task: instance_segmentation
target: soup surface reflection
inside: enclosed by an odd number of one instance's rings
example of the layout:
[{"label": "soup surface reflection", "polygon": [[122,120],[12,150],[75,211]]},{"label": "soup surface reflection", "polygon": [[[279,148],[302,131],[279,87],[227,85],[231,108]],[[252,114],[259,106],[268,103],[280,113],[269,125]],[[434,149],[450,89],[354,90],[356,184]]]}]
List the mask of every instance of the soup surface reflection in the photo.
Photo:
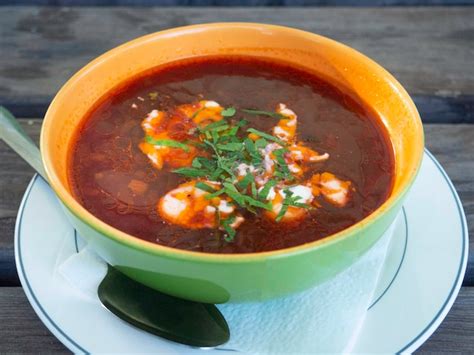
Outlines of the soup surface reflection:
[{"label": "soup surface reflection", "polygon": [[392,188],[394,163],[392,147],[378,116],[352,95],[305,71],[285,64],[244,57],[216,57],[183,61],[157,68],[120,86],[103,97],[84,119],[70,150],[69,177],[74,194],[84,207],[100,219],[118,229],[142,239],[174,248],[213,253],[248,253],[280,249],[315,241],[347,228],[370,214],[386,200]]}]

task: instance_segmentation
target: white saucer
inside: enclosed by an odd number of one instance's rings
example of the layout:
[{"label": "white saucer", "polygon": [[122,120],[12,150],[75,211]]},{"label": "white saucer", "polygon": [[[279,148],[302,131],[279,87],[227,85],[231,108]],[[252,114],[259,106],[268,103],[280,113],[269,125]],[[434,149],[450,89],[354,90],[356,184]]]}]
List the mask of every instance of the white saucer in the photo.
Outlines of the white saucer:
[{"label": "white saucer", "polygon": [[[386,353],[413,352],[432,334],[446,316],[458,293],[465,272],[468,250],[468,237],[466,219],[458,196],[449,178],[434,157],[426,150],[421,170],[399,218],[388,256],[373,300],[354,348],[355,353]],[[18,273],[25,292],[36,313],[54,335],[74,353],[123,352],[197,353],[205,351],[173,343],[141,331],[118,319],[99,304],[85,298],[57,272],[58,266],[73,253],[79,250],[80,241],[63,214],[55,195],[41,177],[35,176],[26,190],[18,215],[15,233],[15,254]],[[206,350],[207,354],[218,350]]]}]

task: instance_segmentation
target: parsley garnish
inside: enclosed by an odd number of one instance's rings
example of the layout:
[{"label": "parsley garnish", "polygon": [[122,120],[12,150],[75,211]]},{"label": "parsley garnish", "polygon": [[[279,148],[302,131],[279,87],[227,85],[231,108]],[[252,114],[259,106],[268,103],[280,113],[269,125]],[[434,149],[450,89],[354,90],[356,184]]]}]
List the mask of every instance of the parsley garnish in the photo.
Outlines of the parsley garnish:
[{"label": "parsley garnish", "polygon": [[191,119],[192,120],[197,117],[197,115],[205,109],[205,107],[203,107],[197,110],[192,114]]},{"label": "parsley garnish", "polygon": [[289,207],[291,206],[308,209],[310,206],[306,204],[298,202],[301,198],[300,196],[293,196],[293,192],[287,188],[283,190],[285,197],[282,203],[282,206],[278,214],[275,219],[276,222],[280,222],[288,210]]},{"label": "parsley garnish", "polygon": [[253,181],[254,183],[254,178],[253,174],[249,172],[244,178],[237,183],[237,186],[242,189],[246,189]]},{"label": "parsley garnish", "polygon": [[227,234],[224,238],[226,242],[231,242],[234,238],[236,234],[236,233],[235,229],[231,226],[234,222],[236,218],[233,214],[226,219],[220,221],[220,225],[223,227]]},{"label": "parsley garnish", "polygon": [[242,143],[229,143],[225,144],[218,144],[217,147],[218,148],[221,150],[223,150],[233,152],[242,150],[243,146]]},{"label": "parsley garnish", "polygon": [[266,133],[253,128],[249,128],[248,130],[247,128],[247,132],[256,134],[258,136],[266,139],[277,143],[283,146],[287,146],[285,145],[287,144],[280,139],[276,137]]},{"label": "parsley garnish", "polygon": [[290,171],[288,166],[284,158],[284,155],[287,151],[284,149],[278,149],[273,151],[273,153],[276,159],[277,163],[277,171],[275,171],[274,175],[283,179],[289,180],[293,180],[294,178]]},{"label": "parsley garnish", "polygon": [[160,146],[166,146],[174,148],[178,148],[182,149],[186,152],[189,152],[189,147],[185,144],[184,143],[169,139],[154,139],[154,138],[150,136],[145,136],[145,141],[150,144]]},{"label": "parsley garnish", "polygon": [[[286,162],[285,155],[288,151],[286,147],[287,143],[272,135],[253,128],[243,129],[249,123],[238,116],[239,112],[256,115],[270,116],[276,118],[286,118],[280,113],[249,109],[238,110],[231,106],[221,111],[222,119],[206,125],[201,125],[189,132],[193,137],[186,141],[180,142],[172,140],[157,140],[147,136],[145,141],[157,145],[164,145],[189,151],[189,145],[194,145],[199,148],[202,155],[194,158],[190,166],[172,170],[174,172],[190,179],[203,178],[220,184],[217,189],[204,181],[197,181],[195,187],[206,192],[205,198],[211,200],[224,194],[224,199],[241,210],[257,213],[258,209],[273,211],[272,201],[267,200],[271,189],[276,186],[285,185],[294,178]],[[272,142],[278,143],[281,147],[272,151],[275,168],[272,178],[258,191],[255,177],[264,171],[263,162],[265,154],[263,150]],[[235,238],[236,230],[231,226],[237,218],[235,212],[225,217],[221,216],[221,212],[216,207],[216,224],[225,232],[224,239],[229,242]],[[305,208],[310,208],[305,204],[300,202],[300,197],[295,195],[286,187],[282,206],[275,220],[279,222],[284,216],[290,206]],[[244,176],[236,176],[239,164],[245,164],[253,167],[252,172],[248,171]],[[255,141],[249,138],[246,133],[252,133],[259,137]],[[204,109],[199,109],[190,117],[193,118]]]},{"label": "parsley garnish", "polygon": [[267,199],[269,193],[272,187],[276,186],[277,182],[276,180],[269,180],[264,186],[260,192],[258,193],[258,197],[261,199]]},{"label": "parsley garnish", "polygon": [[173,170],[173,172],[189,177],[203,177],[207,175],[206,171],[195,168],[191,168],[183,167],[185,168],[180,168]]},{"label": "parsley garnish", "polygon": [[207,125],[201,128],[199,128],[201,132],[205,132],[214,131],[218,132],[230,128],[225,120],[220,120],[215,122],[214,122]]},{"label": "parsley garnish", "polygon": [[221,115],[224,117],[231,117],[235,115],[236,111],[236,109],[232,107],[229,107],[221,111]]},{"label": "parsley garnish", "polygon": [[213,187],[207,184],[200,181],[198,181],[195,186],[197,188],[210,193],[215,193],[216,191]]},{"label": "parsley garnish", "polygon": [[268,116],[270,117],[282,119],[286,118],[287,117],[279,113],[275,112],[266,111],[253,109],[242,109],[243,112],[254,115]]}]

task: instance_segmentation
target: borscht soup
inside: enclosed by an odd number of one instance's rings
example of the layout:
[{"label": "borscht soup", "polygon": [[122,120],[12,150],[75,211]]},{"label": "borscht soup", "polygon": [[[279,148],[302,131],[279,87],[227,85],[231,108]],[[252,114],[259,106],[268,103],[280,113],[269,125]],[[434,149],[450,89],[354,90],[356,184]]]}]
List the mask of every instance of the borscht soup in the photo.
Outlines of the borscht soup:
[{"label": "borscht soup", "polygon": [[71,145],[68,166],[68,175],[73,195],[89,212],[110,225],[138,238],[169,247],[208,253],[250,253],[281,249],[319,240],[353,225],[377,209],[390,195],[394,178],[394,159],[392,145],[379,116],[350,91],[293,65],[250,57],[226,56],[190,59],[163,65],[131,79],[103,96],[82,120]]}]

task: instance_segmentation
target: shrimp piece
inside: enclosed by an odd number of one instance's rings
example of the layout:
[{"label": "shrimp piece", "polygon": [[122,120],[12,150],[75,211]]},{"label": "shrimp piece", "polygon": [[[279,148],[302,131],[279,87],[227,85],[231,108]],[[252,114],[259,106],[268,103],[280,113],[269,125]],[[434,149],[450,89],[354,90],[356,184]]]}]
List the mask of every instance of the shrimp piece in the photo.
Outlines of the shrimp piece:
[{"label": "shrimp piece", "polygon": [[325,172],[321,174],[316,174],[312,176],[311,180],[312,190],[314,196],[319,196],[320,194],[329,202],[334,205],[338,207],[343,207],[348,203],[350,191],[354,189],[350,187],[353,184],[349,181],[344,181],[338,178],[332,173]]},{"label": "shrimp piece", "polygon": [[288,148],[290,152],[290,156],[293,161],[298,162],[318,162],[327,160],[329,158],[329,154],[325,153],[321,155],[317,152],[309,148],[304,146],[301,142],[293,145]]},{"label": "shrimp piece", "polygon": [[309,148],[304,146],[301,142],[288,147],[289,151],[289,155],[287,159],[288,167],[291,173],[298,177],[302,176],[307,169],[307,163],[311,163],[324,161],[329,158],[329,154],[327,153],[321,155],[317,152]]},{"label": "shrimp piece", "polygon": [[142,122],[142,127],[147,137],[151,138],[140,143],[139,147],[144,154],[148,157],[154,167],[160,170],[166,165],[175,168],[190,166],[194,158],[200,153],[196,147],[190,144],[186,145],[186,149],[172,147],[156,144],[152,141],[167,140],[197,142],[198,140],[194,134],[198,126],[202,128],[211,123],[223,119],[221,112],[223,108],[215,101],[202,100],[196,104],[188,104],[177,106],[173,111],[167,112],[156,110],[152,110]]},{"label": "shrimp piece", "polygon": [[[180,185],[163,196],[159,201],[157,206],[157,210],[160,215],[164,219],[171,223],[192,229],[213,228],[218,227],[218,210],[221,219],[225,219],[235,212],[235,206],[230,203],[230,199],[218,196],[212,199],[206,199],[207,192],[196,187],[196,181],[190,181]],[[243,217],[237,214],[235,219],[231,226],[233,228],[237,228],[244,221]],[[205,183],[212,187],[219,189],[220,183],[206,181]]]},{"label": "shrimp piece", "polygon": [[143,120],[141,124],[142,128],[145,132],[148,135],[152,135],[155,131],[156,127],[159,127],[163,121],[166,115],[163,111],[159,111],[155,109],[148,113],[147,117]]},{"label": "shrimp piece", "polygon": [[275,111],[285,117],[281,118],[278,123],[273,129],[273,135],[277,137],[283,141],[291,143],[295,140],[296,135],[297,119],[297,115],[284,104],[280,103]]}]

